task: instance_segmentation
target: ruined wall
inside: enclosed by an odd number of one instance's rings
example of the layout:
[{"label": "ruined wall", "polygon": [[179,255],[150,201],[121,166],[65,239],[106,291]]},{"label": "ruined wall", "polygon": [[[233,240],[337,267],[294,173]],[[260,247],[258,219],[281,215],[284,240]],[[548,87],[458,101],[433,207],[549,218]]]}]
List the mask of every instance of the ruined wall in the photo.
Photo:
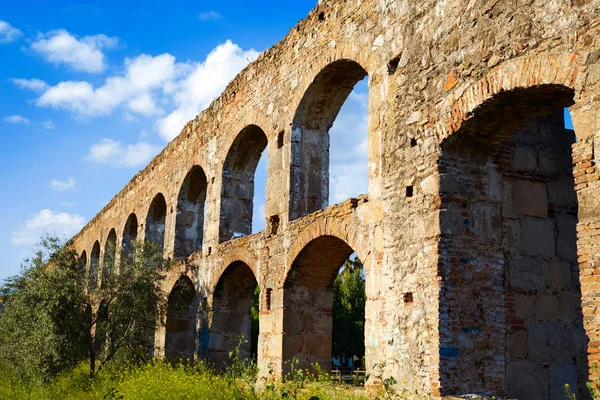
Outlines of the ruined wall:
[{"label": "ruined wall", "polygon": [[[587,350],[590,364],[600,360],[600,318],[597,314],[600,267],[600,185],[596,164],[600,153],[599,2],[582,0],[464,1],[324,0],[279,43],[263,53],[231,82],[222,95],[200,114],[74,238],[74,248],[89,255],[92,271],[104,254],[104,244],[111,229],[116,229],[118,260],[128,217],[134,212],[139,223],[137,241],[152,238],[155,219],[147,219],[151,203],[160,192],[166,203],[163,240],[165,257],[174,257],[179,196],[184,179],[193,166],[201,167],[206,177],[202,247],[181,261],[163,285],[169,292],[182,273],[191,278],[198,293],[196,354],[207,355],[210,346],[213,294],[223,272],[234,261],[247,263],[262,290],[258,362],[263,374],[271,366],[275,374],[281,374],[285,355],[286,279],[298,255],[312,241],[327,234],[343,240],[365,264],[367,293],[365,339],[367,366],[374,382],[382,367],[384,377],[392,375],[409,390],[437,395],[473,392],[504,395],[510,392],[514,363],[526,363],[550,383],[541,398],[553,398],[557,362],[561,371],[583,370],[574,348],[568,359],[537,360],[528,338],[529,352],[517,350],[540,324],[574,324],[572,311],[544,316],[534,314],[556,301],[570,306],[577,295],[577,263],[581,284],[584,329],[589,339]],[[577,141],[572,146],[573,180],[577,198],[577,262],[572,252],[545,254],[512,253],[506,241],[513,229],[524,230],[529,211],[504,215],[510,207],[503,194],[538,172],[525,171],[517,178],[491,155],[532,151],[540,168],[546,144],[537,141],[524,150],[517,142],[505,142],[526,122],[562,107],[571,107]],[[366,73],[369,77],[369,194],[322,210],[327,196],[327,129],[352,85]],[[269,161],[265,213],[266,229],[259,234],[226,240],[220,234],[224,215],[239,216],[223,197],[228,155],[238,136],[247,126],[257,126],[265,133]],[[464,218],[447,218],[458,205],[444,200],[467,193],[475,193],[469,200],[478,214],[469,228],[480,236],[479,245],[459,246],[465,235]],[[554,209],[548,199],[548,216],[530,216],[550,221],[541,234],[561,238],[561,220],[574,217],[571,204]],[[537,196],[568,193],[570,188],[555,188],[545,172],[539,178],[543,188],[530,193]],[[490,173],[502,181],[501,198],[483,192]],[[447,182],[469,175],[483,186],[451,189]],[[445,146],[471,150],[459,153],[451,169],[444,160]],[[478,305],[480,317],[467,321],[460,314],[472,304]],[[454,278],[469,272],[472,276],[462,282],[462,291],[452,286]],[[461,345],[469,347],[479,342],[478,351],[456,354]],[[157,347],[164,347],[165,331],[157,332]],[[102,243],[101,254],[94,258],[94,242]],[[468,258],[474,249],[482,269]],[[487,294],[479,300],[471,295],[481,289]],[[522,306],[534,300],[533,314]],[[541,246],[535,235],[525,235],[533,240],[532,246]],[[516,261],[532,256],[531,265]],[[456,231],[460,240],[448,240]],[[572,285],[560,284],[570,277]],[[573,373],[560,373],[570,380]],[[540,266],[543,258],[544,283]]]}]

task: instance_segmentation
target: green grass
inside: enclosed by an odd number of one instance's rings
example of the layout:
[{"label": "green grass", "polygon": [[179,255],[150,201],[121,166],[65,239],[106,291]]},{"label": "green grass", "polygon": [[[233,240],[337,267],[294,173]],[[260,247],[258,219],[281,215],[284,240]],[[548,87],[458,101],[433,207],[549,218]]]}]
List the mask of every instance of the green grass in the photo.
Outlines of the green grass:
[{"label": "green grass", "polygon": [[364,389],[325,382],[307,381],[263,385],[263,389],[255,392],[250,389],[246,381],[218,373],[202,364],[198,366],[176,365],[160,362],[152,362],[144,366],[121,367],[104,370],[93,379],[89,379],[87,365],[83,364],[71,371],[45,384],[39,384],[21,381],[6,368],[0,370],[0,399],[76,399],[80,400],[91,399],[208,399],[213,400],[228,399],[257,399],[274,400],[295,398],[306,400],[318,398],[319,400],[334,399],[368,399]]}]

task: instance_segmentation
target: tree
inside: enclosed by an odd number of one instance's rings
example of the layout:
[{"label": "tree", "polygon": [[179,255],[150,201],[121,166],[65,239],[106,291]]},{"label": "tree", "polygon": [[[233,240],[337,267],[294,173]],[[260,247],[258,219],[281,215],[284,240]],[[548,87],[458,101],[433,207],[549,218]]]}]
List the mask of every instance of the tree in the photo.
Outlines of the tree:
[{"label": "tree", "polygon": [[0,289],[4,309],[0,315],[0,363],[12,369],[22,378],[47,380],[87,359],[92,377],[105,365],[115,359],[138,361],[153,357],[154,334],[157,324],[164,324],[164,309],[166,305],[166,294],[160,288],[159,284],[171,263],[162,259],[162,252],[152,244],[147,244],[136,249],[135,256],[123,261],[119,267],[123,273],[118,276],[114,273],[104,277],[102,287],[93,293],[87,293],[85,267],[71,247],[69,241],[65,244],[54,238],[42,239],[40,249],[32,259],[26,260],[21,274],[8,279]]},{"label": "tree", "polygon": [[332,354],[336,356],[356,357],[361,361],[365,353],[364,340],[365,308],[366,299],[365,288],[365,280],[362,262],[357,257],[353,258],[351,257],[345,262],[344,266],[334,281],[333,312],[333,321],[332,334],[333,338],[332,349]]}]

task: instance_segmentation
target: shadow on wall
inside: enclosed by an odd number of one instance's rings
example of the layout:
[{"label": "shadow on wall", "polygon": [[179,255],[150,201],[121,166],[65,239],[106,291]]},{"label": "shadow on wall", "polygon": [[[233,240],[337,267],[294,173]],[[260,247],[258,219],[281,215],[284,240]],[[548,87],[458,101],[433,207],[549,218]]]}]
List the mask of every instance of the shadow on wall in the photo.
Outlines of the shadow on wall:
[{"label": "shadow on wall", "polygon": [[442,205],[440,220],[442,237],[439,243],[439,273],[442,278],[439,309],[440,321],[440,375],[442,395],[474,393],[539,400],[564,398],[563,385],[568,382],[580,398],[584,392],[587,375],[586,337],[583,325],[576,243],[577,205],[571,161],[571,144],[575,142],[574,131],[565,129],[563,108],[573,104],[573,90],[559,86],[549,85],[501,93],[475,110],[473,117],[443,143],[439,164]]}]

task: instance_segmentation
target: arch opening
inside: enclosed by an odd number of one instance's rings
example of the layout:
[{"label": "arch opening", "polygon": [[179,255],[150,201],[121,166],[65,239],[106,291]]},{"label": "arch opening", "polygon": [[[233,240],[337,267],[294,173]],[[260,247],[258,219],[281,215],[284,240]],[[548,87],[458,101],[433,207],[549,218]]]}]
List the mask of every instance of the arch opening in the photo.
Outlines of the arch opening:
[{"label": "arch opening", "polygon": [[79,258],[79,262],[80,268],[81,271],[85,271],[87,266],[87,254],[85,250],[83,250]]},{"label": "arch opening", "polygon": [[164,196],[159,192],[154,198],[149,209],[146,220],[145,235],[145,241],[150,242],[157,246],[162,251],[164,248],[165,226],[167,206]]},{"label": "arch opening", "polygon": [[[290,220],[294,220],[318,210],[327,207],[330,197],[330,137],[329,133],[344,103],[357,83],[367,77],[367,72],[356,62],[349,60],[338,60],[325,67],[315,78],[306,91],[296,111],[292,125],[290,188]],[[356,128],[345,126],[342,130]],[[348,142],[348,135],[344,138]]]},{"label": "arch opening", "polygon": [[202,168],[198,166],[194,166],[187,174],[184,180],[179,193],[177,208],[174,254],[176,258],[186,258],[195,251],[202,249],[203,241],[204,217],[204,213],[207,190],[207,178]]},{"label": "arch opening", "polygon": [[441,209],[438,269],[442,282],[440,293],[440,381],[442,395],[474,393],[523,398],[549,399],[562,397],[565,383],[569,384],[578,397],[582,395],[587,376],[586,336],[583,327],[576,230],[578,205],[573,176],[571,146],[576,140],[573,130],[565,129],[564,108],[573,104],[573,90],[557,85],[546,85],[525,89],[521,88],[501,93],[478,107],[460,129],[442,143],[442,152],[439,159]]},{"label": "arch opening", "polygon": [[183,275],[175,284],[168,297],[166,327],[165,355],[169,360],[174,361],[185,359],[193,360],[196,346],[196,323],[197,298],[195,288],[189,277]]},{"label": "arch opening", "polygon": [[223,368],[230,363],[229,354],[239,343],[243,335],[244,341],[239,348],[239,358],[256,357],[258,338],[258,326],[252,326],[257,323],[257,319],[253,319],[252,308],[255,301],[258,284],[253,272],[249,266],[243,262],[235,261],[226,268],[218,282],[214,291],[212,309],[210,313],[211,326],[209,345],[209,360],[219,368]]},{"label": "arch opening", "polygon": [[116,246],[116,231],[112,228],[105,243],[104,254],[102,266],[102,288],[108,285],[111,279],[113,279],[115,274]]},{"label": "arch opening", "polygon": [[267,137],[261,128],[255,125],[249,125],[240,132],[229,149],[223,168],[221,199],[220,228],[219,233],[220,242],[224,242],[234,238],[252,234],[255,184],[255,175],[258,163],[268,143]]},{"label": "arch opening", "polygon": [[89,270],[88,281],[88,292],[93,293],[97,288],[99,275],[100,253],[100,244],[97,240],[93,246],[90,256]]},{"label": "arch opening", "polygon": [[[126,266],[128,262],[134,261],[135,255],[135,247],[137,239],[138,229],[138,222],[137,217],[135,213],[131,213],[128,218],[125,225],[123,232],[122,246],[121,257],[121,265]],[[127,273],[127,271],[121,271],[121,273]]]},{"label": "arch opening", "polygon": [[[356,281],[362,281],[362,296],[364,296],[364,277],[361,261],[351,255],[355,252],[345,241],[333,236],[321,236],[308,243],[294,261],[284,284],[283,359],[289,360],[295,357],[299,362],[298,367],[314,372],[313,364],[317,362],[324,372],[331,371],[334,359],[337,367],[358,367],[347,359],[361,358],[364,354],[364,298],[353,306],[362,308],[362,310],[353,310],[363,314],[358,321],[352,321],[360,327],[355,333],[362,335],[362,339],[343,337],[349,332],[334,332],[334,310],[339,313],[336,318],[342,317],[343,312],[339,298],[334,299],[334,294],[340,297],[340,287],[345,279],[360,278]],[[351,276],[354,268],[358,268],[356,276]],[[346,343],[344,339],[352,339]]]}]

